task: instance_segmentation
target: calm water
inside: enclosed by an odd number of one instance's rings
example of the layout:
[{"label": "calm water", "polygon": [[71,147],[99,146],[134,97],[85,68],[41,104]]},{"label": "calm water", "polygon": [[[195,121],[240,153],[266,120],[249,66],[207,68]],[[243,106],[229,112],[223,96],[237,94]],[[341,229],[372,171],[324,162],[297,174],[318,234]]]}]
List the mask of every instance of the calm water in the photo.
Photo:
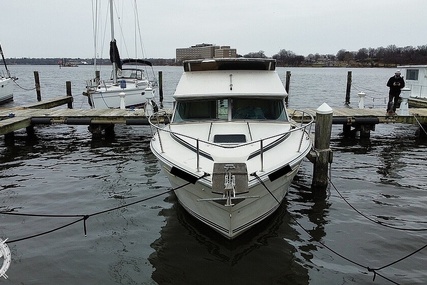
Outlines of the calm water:
[{"label": "calm water", "polygon": [[[332,185],[325,200],[314,200],[310,190],[312,165],[305,161],[283,204],[275,214],[236,240],[227,241],[188,215],[178,204],[174,194],[167,194],[107,213],[92,216],[86,221],[87,237],[82,222],[46,235],[20,241],[16,240],[50,230],[72,222],[78,218],[44,218],[0,215],[0,238],[11,240],[12,263],[7,273],[9,279],[0,281],[5,284],[394,284],[378,276],[373,283],[373,273],[340,257],[322,245],[318,241],[356,263],[373,268],[385,266],[426,245],[427,231],[402,231],[381,226],[362,217],[345,202],[338,192],[354,207],[372,219],[398,227],[414,229],[427,229],[427,177],[427,141],[416,138],[417,126],[393,124],[377,126],[370,139],[342,138],[340,126],[334,126],[332,144],[334,159],[331,170]],[[137,201],[171,189],[149,148],[151,133],[149,127],[118,126],[113,139],[93,138],[85,126],[58,126],[36,127],[36,139],[29,139],[25,132],[17,132],[14,145],[6,145],[2,137],[0,141],[0,210],[13,210],[20,213],[89,215]],[[386,81],[395,71],[391,69],[278,68],[283,79],[287,70],[291,70],[290,108],[316,108],[324,102],[333,107],[343,107],[348,69],[353,71],[352,106],[357,107],[357,92],[367,92],[367,107],[385,108]],[[39,71],[43,98],[65,95],[65,81],[72,81],[75,108],[89,108],[82,94],[87,79],[94,73],[92,67],[60,68],[53,66],[10,66],[11,73],[19,78],[18,85],[30,89],[34,84],[33,70]],[[410,257],[378,272],[399,284],[427,284],[427,248]],[[163,71],[165,107],[172,106],[171,96],[181,73],[181,67],[156,67]],[[14,106],[37,101],[35,91],[16,88]]]}]

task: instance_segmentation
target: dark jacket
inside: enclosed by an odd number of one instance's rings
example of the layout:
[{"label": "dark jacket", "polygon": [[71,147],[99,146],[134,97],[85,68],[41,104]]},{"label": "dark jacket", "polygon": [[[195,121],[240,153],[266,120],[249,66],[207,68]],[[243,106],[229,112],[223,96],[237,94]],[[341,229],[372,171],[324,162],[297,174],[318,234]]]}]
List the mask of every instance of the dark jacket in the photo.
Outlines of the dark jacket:
[{"label": "dark jacket", "polygon": [[389,94],[392,95],[397,95],[401,93],[401,89],[405,87],[405,83],[403,78],[401,76],[397,77],[395,76],[393,76],[388,80],[387,85],[390,89]]}]

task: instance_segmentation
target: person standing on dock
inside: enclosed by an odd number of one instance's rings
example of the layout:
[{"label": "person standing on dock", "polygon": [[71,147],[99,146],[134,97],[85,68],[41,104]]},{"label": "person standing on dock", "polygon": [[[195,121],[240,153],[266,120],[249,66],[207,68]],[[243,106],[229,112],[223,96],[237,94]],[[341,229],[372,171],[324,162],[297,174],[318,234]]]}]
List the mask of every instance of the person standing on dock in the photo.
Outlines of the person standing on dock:
[{"label": "person standing on dock", "polygon": [[405,87],[405,83],[403,77],[401,77],[401,73],[398,69],[393,76],[388,80],[387,85],[390,88],[389,93],[389,98],[387,108],[387,113],[390,114],[394,114],[399,104],[399,96],[401,92],[401,89]]}]

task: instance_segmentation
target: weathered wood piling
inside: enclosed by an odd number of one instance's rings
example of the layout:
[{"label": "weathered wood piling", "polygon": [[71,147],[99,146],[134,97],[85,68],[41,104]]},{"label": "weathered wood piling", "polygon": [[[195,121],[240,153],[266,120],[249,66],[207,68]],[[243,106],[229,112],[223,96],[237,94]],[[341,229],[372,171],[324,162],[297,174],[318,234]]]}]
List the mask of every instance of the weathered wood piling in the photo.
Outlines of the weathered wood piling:
[{"label": "weathered wood piling", "polygon": [[291,72],[289,71],[287,71],[286,74],[285,89],[288,95],[285,99],[286,106],[288,106],[289,102],[289,98],[290,86],[290,82]]},{"label": "weathered wood piling", "polygon": [[39,75],[38,71],[34,71],[35,86],[37,97],[37,101],[41,102],[41,95],[40,82]]},{"label": "weathered wood piling", "polygon": [[160,71],[158,72],[159,80],[159,100],[162,107],[163,101],[163,76],[162,71]]},{"label": "weathered wood piling", "polygon": [[328,178],[329,163],[332,163],[332,151],[330,147],[330,141],[332,129],[333,111],[331,107],[324,102],[316,111],[315,135],[314,142],[314,148],[307,157],[313,164],[312,190],[316,197],[322,197],[326,195],[326,189],[329,183]]},{"label": "weathered wood piling", "polygon": [[347,78],[347,84],[346,91],[345,104],[348,105],[350,104],[351,85],[352,83],[352,72],[350,71],[348,71]]}]

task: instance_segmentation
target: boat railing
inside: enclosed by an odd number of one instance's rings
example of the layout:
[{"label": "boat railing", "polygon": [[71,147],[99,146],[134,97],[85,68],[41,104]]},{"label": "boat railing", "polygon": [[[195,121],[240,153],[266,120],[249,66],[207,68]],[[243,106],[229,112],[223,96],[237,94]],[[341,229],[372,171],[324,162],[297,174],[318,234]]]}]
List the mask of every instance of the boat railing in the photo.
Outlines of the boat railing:
[{"label": "boat railing", "polygon": [[[261,161],[261,171],[263,171],[264,159],[264,152],[266,148],[265,141],[275,139],[274,143],[285,138],[291,133],[297,132],[301,132],[301,135],[298,148],[298,152],[300,152],[304,137],[308,139],[310,138],[311,128],[314,122],[314,116],[307,112],[302,110],[294,110],[290,121],[291,127],[288,131],[278,134],[266,137],[265,138],[244,143],[232,144],[222,144],[209,141],[186,135],[178,132],[175,132],[166,128],[160,123],[166,121],[159,119],[167,116],[166,112],[162,111],[157,112],[148,117],[149,125],[154,128],[158,138],[161,151],[163,154],[165,151],[161,136],[162,133],[168,133],[175,136],[189,139],[194,141],[195,145],[190,146],[195,148],[196,156],[196,167],[198,172],[200,168],[200,155],[201,157],[200,143],[202,143],[225,149],[235,149],[259,143],[259,153]],[[298,122],[292,119],[294,116],[299,118]],[[170,122],[170,118],[168,117],[167,121]]]},{"label": "boat railing", "polygon": [[419,84],[407,84],[407,88],[408,86],[411,90],[411,96],[416,98],[421,97],[426,97],[422,95],[425,95],[426,91],[425,85]]}]

